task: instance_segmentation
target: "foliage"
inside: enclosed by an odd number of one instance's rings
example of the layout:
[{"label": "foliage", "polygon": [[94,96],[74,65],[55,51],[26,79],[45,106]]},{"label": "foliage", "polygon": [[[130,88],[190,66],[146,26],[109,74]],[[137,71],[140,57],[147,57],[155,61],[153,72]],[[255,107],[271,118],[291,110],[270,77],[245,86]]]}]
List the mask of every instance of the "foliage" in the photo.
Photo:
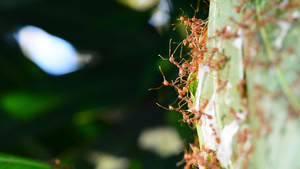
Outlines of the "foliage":
[{"label": "foliage", "polygon": [[1,168],[6,169],[17,169],[21,168],[28,169],[49,169],[52,167],[46,163],[38,162],[22,158],[12,156],[4,154],[1,154],[0,157],[0,164]]},{"label": "foliage", "polygon": [[[181,137],[189,139],[192,132],[185,128],[178,128],[178,114],[167,112],[155,106],[155,102],[171,102],[174,98],[169,98],[166,93],[170,91],[147,91],[151,87],[159,86],[161,78],[159,70],[153,71],[153,65],[161,65],[167,76],[173,76],[175,73],[171,66],[165,63],[161,64],[161,60],[157,55],[160,51],[163,55],[168,52],[167,48],[170,36],[175,39],[180,39],[181,34],[176,32],[170,33],[164,29],[159,33],[148,23],[153,7],[145,11],[135,11],[126,7],[116,1],[70,0],[1,0],[0,5],[1,18],[0,23],[0,77],[1,81],[0,88],[0,152],[28,158],[43,162],[49,165],[53,163],[53,159],[60,159],[62,168],[82,168],[87,169],[96,167],[99,154],[107,154],[128,159],[130,169],[145,168],[159,168],[163,169],[176,167],[176,162],[180,161],[182,154],[174,154],[168,157],[161,157],[154,153],[140,148],[137,143],[140,135],[145,129],[161,126],[172,126],[177,128]],[[80,71],[60,76],[51,76],[43,72],[33,63],[24,57],[16,43],[13,34],[20,26],[34,25],[54,35],[62,38],[72,43],[78,51],[89,52],[95,55],[94,60]],[[173,3],[173,9],[188,8],[190,3],[178,1]],[[174,16],[178,16],[182,12],[173,10],[171,22],[175,22]]]}]

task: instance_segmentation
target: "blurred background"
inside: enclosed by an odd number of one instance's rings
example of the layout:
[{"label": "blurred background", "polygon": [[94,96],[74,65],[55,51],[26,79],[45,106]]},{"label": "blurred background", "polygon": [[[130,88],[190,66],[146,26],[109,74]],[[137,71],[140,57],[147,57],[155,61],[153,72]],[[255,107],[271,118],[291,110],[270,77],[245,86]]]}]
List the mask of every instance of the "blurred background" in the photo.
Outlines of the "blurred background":
[{"label": "blurred background", "polygon": [[[85,0],[0,0],[0,7],[0,107],[0,153],[10,154],[33,159],[51,164],[60,159],[60,166],[68,168],[101,169],[168,169],[177,168],[176,164],[182,160],[184,150],[194,138],[195,132],[182,122],[180,113],[168,111],[156,105],[157,102],[166,107],[176,101],[177,95],[174,89],[166,87],[151,91],[147,89],[161,86],[163,78],[158,68],[160,66],[169,81],[176,79],[178,72],[177,67],[157,56],[160,54],[167,59],[169,55],[169,41],[172,37],[173,42],[181,42],[186,36],[186,29],[181,25],[173,31],[174,26],[181,24],[177,19],[182,13],[181,8],[186,16],[193,17],[194,11],[190,4],[196,8],[198,2],[193,0],[184,1],[158,0],[115,0],[107,1]],[[206,19],[208,11],[208,5],[201,1],[199,7],[198,18]],[[172,50],[178,45],[172,44]]]}]

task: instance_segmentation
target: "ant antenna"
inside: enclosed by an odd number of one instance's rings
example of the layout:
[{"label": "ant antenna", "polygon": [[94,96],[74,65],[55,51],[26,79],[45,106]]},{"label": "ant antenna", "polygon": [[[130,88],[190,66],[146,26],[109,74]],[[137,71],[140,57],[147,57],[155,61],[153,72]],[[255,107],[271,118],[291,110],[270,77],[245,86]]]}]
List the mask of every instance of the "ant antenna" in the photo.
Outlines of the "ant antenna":
[{"label": "ant antenna", "polygon": [[182,43],[183,42],[180,42],[175,49],[171,56],[173,56],[179,47]]},{"label": "ant antenna", "polygon": [[[190,4],[191,7],[195,12],[194,16],[195,14],[196,16],[196,12],[198,11],[198,3],[197,6],[197,10],[194,8],[192,4]],[[198,1],[199,3],[199,0]]]},{"label": "ant antenna", "polygon": [[184,17],[184,12],[180,7],[180,9],[182,12],[182,17]]},{"label": "ant antenna", "polygon": [[166,110],[171,110],[163,106],[158,103],[156,103],[158,106]]},{"label": "ant antenna", "polygon": [[165,76],[162,71],[160,65],[159,67],[160,71],[162,74],[164,79],[163,84],[164,86],[168,86],[169,84],[170,83],[166,80]]},{"label": "ant antenna", "polygon": [[164,86],[165,85],[162,85],[156,88],[152,88],[148,89],[149,91],[152,90],[157,90]]},{"label": "ant antenna", "polygon": [[205,1],[207,0],[202,1],[208,6],[210,5]]},{"label": "ant antenna", "polygon": [[[156,88],[151,88],[147,90],[155,90],[159,89],[164,86],[168,86],[169,84],[170,83],[166,80],[165,76],[162,71],[160,65],[159,68],[160,71],[163,76],[164,82],[163,80],[163,85],[160,86]],[[163,58],[160,54],[159,56]]]},{"label": "ant antenna", "polygon": [[168,60],[169,59],[163,58],[159,53],[158,55],[159,57],[164,60]]},{"label": "ant antenna", "polygon": [[184,12],[181,8],[180,9],[182,12],[182,16],[179,16],[181,17],[176,19],[180,21],[179,25],[178,23],[177,26],[176,24],[172,24],[172,25],[176,25],[173,29],[174,30],[179,26],[185,21]]}]

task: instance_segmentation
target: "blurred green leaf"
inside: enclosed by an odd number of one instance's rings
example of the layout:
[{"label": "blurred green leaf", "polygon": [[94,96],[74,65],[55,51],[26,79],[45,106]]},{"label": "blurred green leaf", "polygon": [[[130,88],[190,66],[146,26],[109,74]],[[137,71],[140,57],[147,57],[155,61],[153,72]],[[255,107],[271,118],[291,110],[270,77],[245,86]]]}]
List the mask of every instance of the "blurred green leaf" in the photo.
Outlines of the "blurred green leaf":
[{"label": "blurred green leaf", "polygon": [[50,165],[42,162],[32,160],[19,157],[4,154],[0,154],[0,168],[3,169],[50,169],[51,167]]},{"label": "blurred green leaf", "polygon": [[29,119],[37,115],[42,113],[44,111],[48,111],[48,110],[53,108],[58,105],[60,99],[52,94],[46,93],[36,93],[24,91],[15,91],[2,96],[1,101],[1,106],[12,116],[19,119],[26,120],[24,119]]},{"label": "blurred green leaf", "polygon": [[[141,130],[148,126],[159,125],[164,125],[170,121],[166,116],[165,110],[155,106],[159,94],[167,105],[174,101],[175,91],[171,88],[165,87],[159,90],[149,92],[147,89],[160,86],[163,78],[157,66],[161,66],[166,77],[170,81],[175,79],[177,72],[176,67],[171,63],[158,57],[159,53],[168,59],[169,43],[170,36],[175,41],[182,38],[180,34],[185,34],[185,28],[181,32],[169,30],[160,34],[147,23],[151,15],[152,11],[139,12],[128,9],[116,1],[101,1],[87,0],[83,2],[79,0],[67,1],[37,0],[6,0],[0,4],[1,12],[0,27],[0,77],[1,81],[0,94],[0,116],[1,121],[0,140],[0,151],[43,159],[50,159],[57,157],[66,163],[73,163],[75,168],[94,169],[95,165],[90,159],[87,152],[81,150],[100,151],[125,156],[131,159],[136,159],[136,164],[132,163],[132,168],[155,169],[163,169],[174,168],[177,162],[181,160],[181,154],[178,158],[162,159],[152,154],[148,154],[140,150],[136,144],[136,140]],[[13,34],[19,27],[30,24],[39,27],[52,34],[67,40],[73,44],[78,51],[95,54],[96,58],[82,69],[73,73],[61,76],[50,76],[43,72],[34,64],[24,57],[14,39]],[[176,19],[181,14],[180,7],[184,10],[186,15],[194,16],[194,12],[189,2],[179,1],[172,2],[173,11],[170,23],[179,23]],[[179,126],[178,120],[181,115],[172,111],[172,125]],[[180,128],[180,132],[185,138],[190,136],[184,129],[190,131],[188,127]],[[109,106],[106,111],[97,109],[103,107]],[[92,112],[79,113],[89,110],[97,110]],[[122,111],[114,113],[116,108]],[[167,96],[166,92],[172,93]]]}]

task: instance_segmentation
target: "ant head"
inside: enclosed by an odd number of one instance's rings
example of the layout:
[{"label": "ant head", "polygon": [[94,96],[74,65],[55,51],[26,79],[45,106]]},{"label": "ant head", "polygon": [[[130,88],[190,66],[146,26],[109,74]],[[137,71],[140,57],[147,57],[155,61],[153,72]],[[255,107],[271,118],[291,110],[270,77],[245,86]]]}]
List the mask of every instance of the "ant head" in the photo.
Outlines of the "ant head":
[{"label": "ant head", "polygon": [[191,20],[195,23],[196,22],[199,20],[194,16]]},{"label": "ant head", "polygon": [[173,111],[174,110],[176,109],[172,106],[170,104],[169,106],[169,110]]},{"label": "ant head", "polygon": [[178,19],[183,22],[185,21],[185,17],[183,16],[182,16]]},{"label": "ant head", "polygon": [[170,83],[166,80],[164,80],[163,83],[164,86],[168,86],[169,84]]},{"label": "ant head", "polygon": [[169,60],[172,64],[175,60],[173,56],[173,53],[169,59]]}]

